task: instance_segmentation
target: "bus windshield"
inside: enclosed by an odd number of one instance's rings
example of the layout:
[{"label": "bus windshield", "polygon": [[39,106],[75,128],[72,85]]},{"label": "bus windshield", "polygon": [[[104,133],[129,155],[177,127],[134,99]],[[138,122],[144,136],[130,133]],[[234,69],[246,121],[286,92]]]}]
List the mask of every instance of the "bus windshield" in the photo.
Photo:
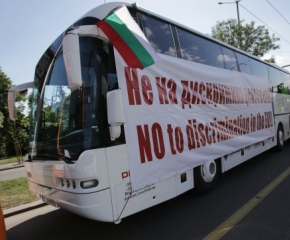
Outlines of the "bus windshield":
[{"label": "bus windshield", "polygon": [[41,82],[35,80],[35,87],[31,106],[33,127],[31,131],[31,159],[44,160],[63,160],[67,162],[77,159],[84,150],[95,148],[100,144],[99,121],[99,115],[98,104],[100,96],[98,89],[98,81],[101,77],[101,69],[102,59],[101,55],[103,46],[103,41],[93,38],[80,38],[80,48],[82,71],[82,86],[73,92],[69,89],[62,51],[60,50],[52,64],[46,78]]}]

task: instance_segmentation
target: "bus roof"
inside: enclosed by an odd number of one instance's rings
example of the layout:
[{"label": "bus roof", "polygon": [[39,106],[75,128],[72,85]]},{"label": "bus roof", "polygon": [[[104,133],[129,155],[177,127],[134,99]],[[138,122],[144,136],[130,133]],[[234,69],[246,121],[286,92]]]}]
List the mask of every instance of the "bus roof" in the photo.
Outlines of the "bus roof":
[{"label": "bus roof", "polygon": [[226,47],[243,54],[248,56],[256,60],[264,63],[270,66],[278,69],[287,73],[289,73],[289,71],[275,64],[270,63],[263,60],[257,57],[247,53],[237,48],[223,42],[210,36],[197,31],[179,23],[157,14],[139,6],[135,3],[132,4],[124,2],[109,2],[96,7],[88,12],[84,15],[83,14],[82,18],[87,17],[96,17],[100,19],[102,19],[106,17],[110,12],[116,8],[123,6],[132,7],[137,9],[142,12],[146,13],[152,16],[182,28],[202,37]]}]

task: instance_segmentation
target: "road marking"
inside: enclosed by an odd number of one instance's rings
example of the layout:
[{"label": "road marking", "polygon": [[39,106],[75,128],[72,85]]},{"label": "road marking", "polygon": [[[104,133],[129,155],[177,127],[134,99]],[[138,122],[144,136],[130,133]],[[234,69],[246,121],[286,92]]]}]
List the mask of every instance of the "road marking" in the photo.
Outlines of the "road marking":
[{"label": "road marking", "polygon": [[203,239],[204,240],[216,240],[221,238],[229,231],[261,202],[266,196],[270,193],[282,182],[290,175],[290,167],[287,169],[268,185],[261,191],[250,200],[242,207],[212,232]]}]

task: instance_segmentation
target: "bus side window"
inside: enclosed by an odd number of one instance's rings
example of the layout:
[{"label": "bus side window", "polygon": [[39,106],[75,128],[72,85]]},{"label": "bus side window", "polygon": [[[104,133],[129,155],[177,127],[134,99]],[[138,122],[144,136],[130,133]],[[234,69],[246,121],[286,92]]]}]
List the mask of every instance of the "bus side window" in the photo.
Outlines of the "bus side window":
[{"label": "bus side window", "polygon": [[177,33],[180,45],[181,54],[183,59],[195,62],[212,66],[220,68],[225,68],[224,61],[222,54],[221,47],[217,44],[213,42],[207,40],[203,38],[186,31],[182,29],[177,28]]},{"label": "bus side window", "polygon": [[266,79],[268,79],[268,71],[266,65],[256,60],[252,59],[250,59],[252,72],[253,75]]},{"label": "bus side window", "polygon": [[222,55],[220,56],[223,60],[225,65],[225,68],[232,71],[238,71],[238,65],[235,55],[233,51],[225,47],[222,47]]},{"label": "bus side window", "polygon": [[111,90],[119,89],[118,81],[116,72],[116,68],[114,56],[114,52],[113,48],[111,44],[109,44],[105,47],[107,47],[108,59],[108,80],[107,78],[108,85],[108,91],[113,91]]},{"label": "bus side window", "polygon": [[283,94],[287,94],[290,95],[290,75],[284,72],[281,72],[282,79],[283,85],[281,90]]},{"label": "bus side window", "polygon": [[142,23],[144,32],[148,40],[157,53],[161,53],[167,55],[175,57],[177,56],[176,51],[176,46],[175,48],[173,37],[171,25],[165,22],[163,22],[157,19],[141,14]]},{"label": "bus side window", "polygon": [[250,58],[248,56],[241,54],[237,52],[236,53],[238,62],[238,66],[239,66],[241,72],[243,73],[252,74],[250,62]]},{"label": "bus side window", "polygon": [[[117,77],[115,60],[114,55],[114,50],[112,45],[111,44],[107,44],[105,45],[103,50],[104,50],[102,58],[103,60],[103,64],[106,69],[107,70],[103,69],[106,76],[105,75],[106,82],[103,82],[103,86],[102,89],[106,92],[103,92],[104,96],[107,92],[114,90],[119,89],[118,79]],[[121,129],[121,133],[120,137],[114,140],[111,140],[107,116],[107,110],[106,106],[103,110],[104,115],[103,116],[103,125],[105,126],[103,136],[106,146],[111,146],[125,143],[125,134],[124,127],[122,124]]]},{"label": "bus side window", "polygon": [[271,85],[271,91],[275,93],[282,93],[281,87],[282,81],[281,75],[279,70],[276,69],[272,67],[267,68],[269,69],[269,77]]}]

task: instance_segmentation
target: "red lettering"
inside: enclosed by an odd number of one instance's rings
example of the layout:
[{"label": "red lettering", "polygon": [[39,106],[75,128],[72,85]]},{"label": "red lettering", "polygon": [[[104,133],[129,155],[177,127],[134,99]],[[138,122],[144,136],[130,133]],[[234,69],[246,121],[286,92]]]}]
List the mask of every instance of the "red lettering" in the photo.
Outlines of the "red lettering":
[{"label": "red lettering", "polygon": [[209,132],[211,129],[209,125],[206,125],[205,130],[206,139],[208,144],[211,145],[212,141],[212,136],[209,135]]},{"label": "red lettering", "polygon": [[137,127],[137,131],[139,146],[140,158],[141,164],[145,163],[147,158],[148,161],[152,161],[152,154],[151,149],[149,132],[148,125],[144,125],[144,130],[143,132],[142,126],[138,125]]},{"label": "red lettering", "polygon": [[133,68],[125,67],[125,74],[127,87],[127,91],[128,95],[129,105],[141,105],[141,101],[139,85],[138,80],[137,70]]},{"label": "red lettering", "polygon": [[142,90],[144,100],[146,104],[151,105],[153,102],[153,96],[151,83],[149,78],[145,75],[144,74],[141,78]]},{"label": "red lettering", "polygon": [[166,90],[166,78],[162,77],[163,78],[158,77],[154,78],[156,79],[157,88],[159,97],[159,100],[160,104],[167,104],[169,103]]},{"label": "red lettering", "polygon": [[218,84],[213,84],[213,102],[217,104],[219,103],[219,96],[220,94],[219,89],[218,85],[219,86]]},{"label": "red lettering", "polygon": [[177,104],[178,102],[176,95],[177,86],[175,81],[173,79],[169,79],[168,83],[167,85],[170,90],[169,93],[169,97],[171,104]]},{"label": "red lettering", "polygon": [[176,148],[179,153],[182,153],[184,149],[184,142],[183,135],[182,131],[180,127],[176,127],[175,130],[175,136],[176,144]]},{"label": "red lettering", "polygon": [[202,81],[199,85],[199,95],[201,99],[202,103],[202,104],[206,104],[206,99],[204,95],[203,94],[203,93],[206,89],[206,87],[204,83]]},{"label": "red lettering", "polygon": [[164,157],[165,153],[165,148],[164,143],[162,130],[161,126],[157,123],[154,123],[152,127],[152,134],[154,150],[155,155],[158,159],[162,159]]},{"label": "red lettering", "polygon": [[206,146],[206,138],[203,132],[204,130],[204,126],[201,122],[199,125],[198,123],[198,130],[200,138],[200,142],[203,147]]},{"label": "red lettering", "polygon": [[206,90],[206,98],[208,99],[209,103],[212,103],[212,98],[213,100],[212,93],[212,84],[210,83],[206,83],[206,87],[207,85]]},{"label": "red lettering", "polygon": [[191,96],[188,86],[189,84],[189,82],[185,80],[182,80],[181,82],[183,89],[181,98],[182,106],[183,110],[185,108],[185,104],[189,104],[189,108],[191,108],[190,100]]},{"label": "red lettering", "polygon": [[225,95],[225,89],[224,85],[219,85],[219,92],[220,94],[219,99],[219,103],[222,104],[226,104]]},{"label": "red lettering", "polygon": [[191,104],[199,104],[200,102],[200,97],[198,93],[198,82],[190,82],[190,87],[192,95]]},{"label": "red lettering", "polygon": [[169,141],[171,150],[171,152],[174,156],[176,153],[176,151],[174,147],[173,132],[173,130],[170,123],[169,125],[168,123],[167,128],[167,132],[169,137]]},{"label": "red lettering", "polygon": [[190,150],[195,149],[196,146],[195,145],[194,133],[192,125],[191,127],[192,121],[190,120],[188,120],[188,125],[186,127],[186,131],[188,143],[188,149]]}]

